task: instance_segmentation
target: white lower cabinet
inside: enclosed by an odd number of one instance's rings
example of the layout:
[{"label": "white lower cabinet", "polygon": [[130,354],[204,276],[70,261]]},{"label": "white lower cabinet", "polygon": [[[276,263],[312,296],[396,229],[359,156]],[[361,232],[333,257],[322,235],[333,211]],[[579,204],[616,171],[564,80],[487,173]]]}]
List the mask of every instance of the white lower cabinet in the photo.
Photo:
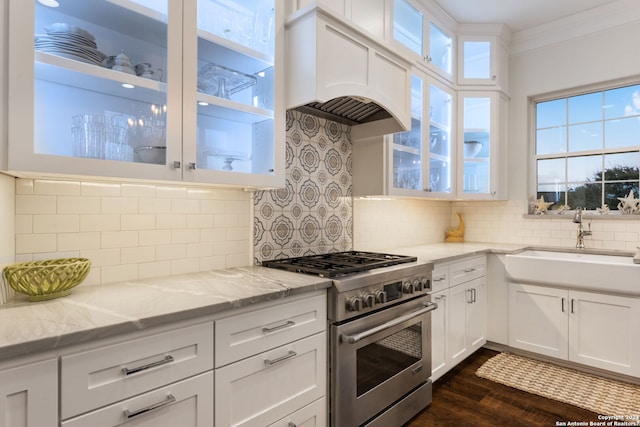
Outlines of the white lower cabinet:
[{"label": "white lower cabinet", "polygon": [[451,358],[453,365],[459,363],[486,343],[486,279],[482,277],[460,285],[455,286],[450,289],[449,305],[450,311],[450,337],[449,341]]},{"label": "white lower cabinet", "polygon": [[510,284],[509,317],[509,346],[590,366],[633,376],[640,376],[640,343],[637,338],[640,334],[640,299],[635,298],[523,284]]},{"label": "white lower cabinet", "polygon": [[326,399],[322,398],[286,417],[268,426],[270,427],[326,427],[328,411]]},{"label": "white lower cabinet", "polygon": [[57,380],[58,368],[57,358],[10,369],[0,370],[0,427],[54,427],[58,425],[58,384]]},{"label": "white lower cabinet", "polygon": [[484,345],[486,340],[486,255],[469,258],[446,264],[436,264],[433,273],[433,284],[431,296],[431,300],[438,304],[438,309],[432,312],[432,323],[431,327],[432,343],[432,367],[431,380],[435,381],[460,362]]},{"label": "white lower cabinet", "polygon": [[431,294],[432,299],[439,307],[431,313],[431,324],[432,332],[431,336],[432,346],[432,354],[431,365],[432,367],[431,380],[434,381],[442,376],[450,368],[450,361],[448,357],[448,346],[449,324],[449,306],[448,302],[449,290],[445,290]]},{"label": "white lower cabinet", "polygon": [[213,395],[213,371],[209,372],[163,387],[69,420],[62,422],[61,427],[113,427],[117,426],[156,427],[212,427],[214,422],[212,409]]},{"label": "white lower cabinet", "polygon": [[222,367],[215,370],[215,426],[263,426],[271,424],[304,406],[326,395],[326,333],[322,332],[300,340]]}]

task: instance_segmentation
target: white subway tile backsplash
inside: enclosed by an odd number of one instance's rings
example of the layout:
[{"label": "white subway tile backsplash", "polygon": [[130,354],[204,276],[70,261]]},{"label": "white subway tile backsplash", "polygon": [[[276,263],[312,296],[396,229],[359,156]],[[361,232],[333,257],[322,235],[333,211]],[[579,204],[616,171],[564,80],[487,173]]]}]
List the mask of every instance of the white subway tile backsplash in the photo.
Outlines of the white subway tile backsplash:
[{"label": "white subway tile backsplash", "polygon": [[91,196],[114,197],[119,197],[121,194],[121,184],[115,183],[93,182],[81,182],[81,196]]},{"label": "white subway tile backsplash", "polygon": [[34,180],[34,194],[47,195],[58,195],[79,196],[81,193],[81,187],[80,182],[68,181],[37,180]]},{"label": "white subway tile backsplash", "polygon": [[138,213],[138,199],[134,198],[126,197],[101,197],[101,214],[133,214]]},{"label": "white subway tile backsplash", "polygon": [[[219,269],[238,266],[238,260],[244,260],[243,266],[250,263],[251,251],[250,239],[252,222],[249,218],[253,193],[240,190],[223,190],[207,187],[156,185],[148,184],[61,180],[15,179],[16,262],[67,256],[83,256],[92,260],[92,270],[85,284],[102,284],[212,269]],[[214,242],[225,247],[223,251],[214,249]]]},{"label": "white subway tile backsplash", "polygon": [[80,215],[33,215],[32,220],[32,232],[38,234],[55,233],[80,232]]},{"label": "white subway tile backsplash", "polygon": [[[101,232],[80,232],[78,233],[63,233],[57,234],[57,250],[60,251],[76,250],[91,249],[101,249]],[[38,236],[38,233],[33,235]]]},{"label": "white subway tile backsplash", "polygon": [[57,214],[97,214],[101,213],[101,198],[93,196],[55,196],[56,198]]},{"label": "white subway tile backsplash", "polygon": [[139,246],[138,231],[136,230],[128,230],[124,231],[106,231],[100,233],[101,245],[102,248],[114,248],[137,247]]},{"label": "white subway tile backsplash", "polygon": [[89,214],[85,215],[80,215],[80,232],[101,231],[117,231],[121,229],[121,216],[116,214]]},{"label": "white subway tile backsplash", "polygon": [[48,195],[36,195],[16,194],[15,207],[16,214],[57,214],[57,200],[56,196]]}]

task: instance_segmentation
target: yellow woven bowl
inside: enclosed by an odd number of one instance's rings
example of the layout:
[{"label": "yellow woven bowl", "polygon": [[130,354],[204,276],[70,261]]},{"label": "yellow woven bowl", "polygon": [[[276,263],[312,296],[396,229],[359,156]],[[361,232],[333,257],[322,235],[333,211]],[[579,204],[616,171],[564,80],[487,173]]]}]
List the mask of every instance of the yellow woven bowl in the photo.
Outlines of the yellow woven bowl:
[{"label": "yellow woven bowl", "polygon": [[63,258],[57,259],[18,263],[6,266],[3,272],[4,277],[14,291],[28,295],[29,301],[41,301],[61,297],[69,294],[71,289],[81,283],[89,273],[91,264],[89,259],[83,258]]}]

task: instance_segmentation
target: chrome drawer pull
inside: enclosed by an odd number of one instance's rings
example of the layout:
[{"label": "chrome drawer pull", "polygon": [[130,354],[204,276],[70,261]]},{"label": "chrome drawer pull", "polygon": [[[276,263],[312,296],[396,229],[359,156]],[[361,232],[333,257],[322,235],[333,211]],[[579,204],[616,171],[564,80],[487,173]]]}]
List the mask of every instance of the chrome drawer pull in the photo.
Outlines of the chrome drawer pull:
[{"label": "chrome drawer pull", "polygon": [[298,354],[294,351],[290,350],[287,355],[282,356],[273,360],[267,359],[264,362],[265,364],[270,366],[296,356]]},{"label": "chrome drawer pull", "polygon": [[126,375],[134,374],[151,368],[163,365],[169,363],[173,362],[174,360],[173,356],[167,354],[164,359],[154,362],[138,367],[130,369],[126,367],[122,367],[122,372]]},{"label": "chrome drawer pull", "polygon": [[435,282],[439,282],[445,280],[446,280],[446,276],[440,276],[442,277],[434,278],[433,281]]},{"label": "chrome drawer pull", "polygon": [[288,425],[288,427],[297,427],[297,425],[295,423],[291,422],[289,422]]},{"label": "chrome drawer pull", "polygon": [[265,327],[262,329],[263,333],[269,333],[282,329],[296,325],[294,324],[296,323],[290,320],[285,323],[278,326],[273,327],[269,328]]},{"label": "chrome drawer pull", "polygon": [[464,273],[470,273],[476,271],[476,268],[471,268],[470,269],[466,269],[465,268]]},{"label": "chrome drawer pull", "polygon": [[135,417],[161,408],[176,402],[176,398],[172,394],[168,394],[165,400],[161,402],[153,404],[138,410],[131,412],[128,409],[123,411],[125,418],[130,419]]}]

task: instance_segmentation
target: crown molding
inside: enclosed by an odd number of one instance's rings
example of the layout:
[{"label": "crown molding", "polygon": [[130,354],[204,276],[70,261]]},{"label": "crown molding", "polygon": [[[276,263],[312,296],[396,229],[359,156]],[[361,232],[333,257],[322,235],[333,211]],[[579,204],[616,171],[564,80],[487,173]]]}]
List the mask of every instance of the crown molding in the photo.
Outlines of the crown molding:
[{"label": "crown molding", "polygon": [[632,23],[640,21],[640,9],[638,0],[619,0],[614,2],[573,15],[532,28],[520,31],[512,34],[510,49],[510,54],[514,56],[549,46]]}]

